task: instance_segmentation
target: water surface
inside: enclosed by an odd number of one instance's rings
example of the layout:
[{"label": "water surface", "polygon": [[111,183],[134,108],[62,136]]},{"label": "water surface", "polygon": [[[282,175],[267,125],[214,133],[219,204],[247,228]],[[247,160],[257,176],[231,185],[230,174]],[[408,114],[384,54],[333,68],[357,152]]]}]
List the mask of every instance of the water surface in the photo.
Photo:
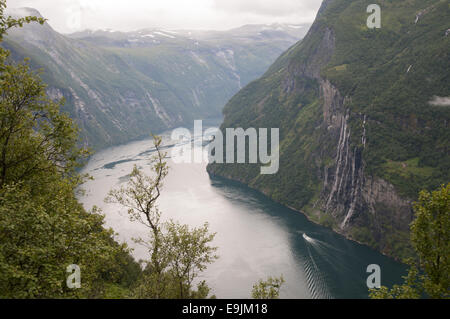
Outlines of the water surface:
[{"label": "water surface", "polygon": [[[404,266],[367,247],[348,240],[326,228],[313,224],[301,214],[276,203],[257,192],[234,182],[218,178],[211,179],[206,172],[206,164],[176,164],[171,157],[173,149],[180,149],[168,134],[162,134],[170,168],[159,203],[164,219],[172,219],[194,226],[201,226],[205,222],[209,223],[211,231],[217,232],[214,245],[219,247],[218,254],[220,258],[205,271],[202,276],[218,298],[249,298],[252,286],[260,278],[283,275],[286,281],[281,294],[281,298],[367,298],[366,269],[369,264],[379,264],[382,271],[382,285],[391,285],[400,281],[405,272]],[[145,237],[147,231],[145,227],[129,220],[125,209],[115,204],[107,204],[103,201],[110,189],[125,184],[134,164],[149,172],[148,158],[154,151],[152,139],[134,142],[102,151],[93,156],[82,172],[89,173],[95,179],[85,184],[86,195],[79,198],[88,210],[94,205],[102,208],[107,225],[117,231],[117,240],[126,242],[133,248],[136,259],[148,259],[148,253],[145,248],[134,244],[132,238]],[[195,137],[196,146],[202,145],[201,138]]]}]

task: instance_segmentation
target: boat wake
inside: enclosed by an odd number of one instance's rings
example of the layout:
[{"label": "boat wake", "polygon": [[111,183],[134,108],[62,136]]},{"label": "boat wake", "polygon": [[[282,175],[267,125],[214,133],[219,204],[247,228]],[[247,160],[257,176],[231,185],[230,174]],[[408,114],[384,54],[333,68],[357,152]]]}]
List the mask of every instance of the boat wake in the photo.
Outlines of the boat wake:
[{"label": "boat wake", "polygon": [[303,233],[302,236],[305,240],[308,255],[306,257],[304,261],[304,267],[306,279],[309,290],[313,299],[331,299],[332,297],[328,289],[326,278],[325,278],[316,261],[313,255],[318,253],[317,248],[320,248],[320,241],[316,239],[310,237],[305,233]]}]

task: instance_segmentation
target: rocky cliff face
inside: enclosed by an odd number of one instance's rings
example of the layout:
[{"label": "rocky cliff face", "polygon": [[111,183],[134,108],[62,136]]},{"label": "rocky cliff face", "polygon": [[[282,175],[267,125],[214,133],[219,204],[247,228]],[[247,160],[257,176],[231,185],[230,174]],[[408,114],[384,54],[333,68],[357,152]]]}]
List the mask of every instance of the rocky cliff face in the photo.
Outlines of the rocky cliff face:
[{"label": "rocky cliff face", "polygon": [[349,122],[351,111],[347,105],[350,97],[342,97],[338,89],[331,84],[328,80],[320,79],[320,87],[323,103],[323,125],[327,132],[327,139],[331,140],[333,147],[329,151],[334,160],[323,168],[323,172],[320,178],[323,182],[319,199],[313,206],[319,218],[322,211],[332,215],[336,223],[335,229],[353,239],[360,240],[353,230],[359,227],[371,229],[373,243],[383,252],[393,255],[395,252],[384,239],[386,226],[391,226],[398,232],[407,233],[414,214],[411,206],[412,200],[400,197],[393,185],[384,179],[366,174],[365,169],[365,164],[362,153],[366,145],[366,133],[367,115],[353,114],[361,122],[362,130],[362,135],[356,137],[362,141],[357,147],[350,142],[352,132]]},{"label": "rocky cliff face", "polygon": [[[429,102],[433,96],[450,96],[450,91],[444,79],[448,78],[449,43],[445,33],[445,15],[449,13],[449,7],[441,1],[424,1],[385,3],[383,26],[379,31],[366,28],[366,1],[327,0],[323,3],[316,20],[304,40],[283,54],[261,79],[244,88],[225,107],[223,129],[230,127],[280,127],[280,171],[274,176],[261,176],[256,165],[212,164],[207,167],[210,174],[236,179],[305,214],[314,221],[325,225],[350,238],[369,245],[384,253],[400,259],[410,253],[408,237],[409,225],[413,218],[412,203],[420,189],[433,188],[449,180],[449,145],[448,122],[450,115],[449,108],[431,108]],[[425,8],[430,8],[419,23],[415,25],[414,16]],[[428,152],[432,153],[436,161],[430,159]],[[410,67],[414,59],[415,72]]]}]

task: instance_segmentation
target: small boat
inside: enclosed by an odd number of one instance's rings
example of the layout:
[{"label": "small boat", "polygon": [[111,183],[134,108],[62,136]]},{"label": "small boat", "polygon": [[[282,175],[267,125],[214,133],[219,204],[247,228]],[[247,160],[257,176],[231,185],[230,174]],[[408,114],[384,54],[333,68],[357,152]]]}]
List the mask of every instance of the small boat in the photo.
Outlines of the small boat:
[{"label": "small boat", "polygon": [[312,238],[306,235],[306,233],[303,233],[302,235],[305,240],[309,242],[312,242],[314,240]]}]

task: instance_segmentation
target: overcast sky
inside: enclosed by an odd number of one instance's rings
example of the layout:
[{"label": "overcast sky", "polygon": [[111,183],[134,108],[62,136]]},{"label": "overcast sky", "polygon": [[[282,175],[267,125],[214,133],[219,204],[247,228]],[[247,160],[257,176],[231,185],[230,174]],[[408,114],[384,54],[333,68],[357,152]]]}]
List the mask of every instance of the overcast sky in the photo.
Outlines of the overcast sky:
[{"label": "overcast sky", "polygon": [[317,12],[322,0],[7,0],[8,7],[14,8],[23,7],[31,7],[39,10],[44,17],[49,19],[49,24],[59,32],[66,33],[87,29],[109,29],[125,31],[154,27],[170,29],[209,29],[222,30],[240,26],[245,24],[288,23],[297,23],[312,22]]}]

